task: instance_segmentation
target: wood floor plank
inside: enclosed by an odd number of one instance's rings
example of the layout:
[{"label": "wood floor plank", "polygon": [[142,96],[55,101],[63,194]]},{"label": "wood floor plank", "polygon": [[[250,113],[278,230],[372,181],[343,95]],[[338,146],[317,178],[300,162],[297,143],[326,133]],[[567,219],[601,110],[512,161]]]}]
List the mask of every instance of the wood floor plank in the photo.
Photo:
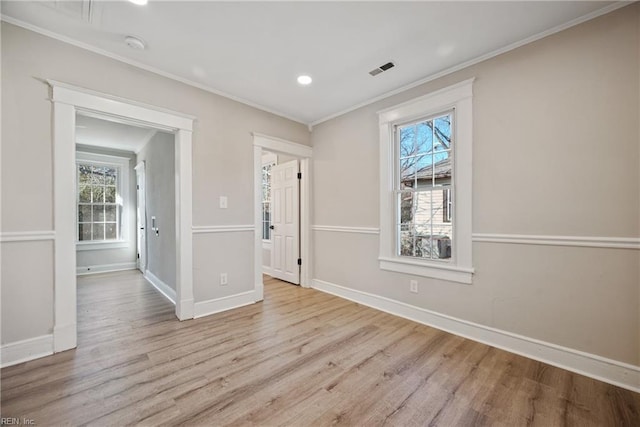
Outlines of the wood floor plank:
[{"label": "wood floor plank", "polygon": [[40,425],[162,425],[299,426],[303,425],[396,426],[484,426],[640,426],[640,395],[610,385],[428,327],[310,289],[304,289],[265,276],[265,300],[260,303],[182,323],[175,318],[174,307],[135,271],[80,277],[78,283],[78,349],[2,369],[0,386],[2,417],[28,417]]}]

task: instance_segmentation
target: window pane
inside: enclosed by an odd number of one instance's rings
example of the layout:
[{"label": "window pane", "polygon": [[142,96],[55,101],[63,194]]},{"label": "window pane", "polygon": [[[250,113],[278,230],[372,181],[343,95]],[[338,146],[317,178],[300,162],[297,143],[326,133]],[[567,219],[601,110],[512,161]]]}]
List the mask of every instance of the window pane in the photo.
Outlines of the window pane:
[{"label": "window pane", "polygon": [[413,224],[414,220],[415,213],[414,208],[414,193],[410,191],[399,193],[400,203],[400,224]]},{"label": "window pane", "polygon": [[91,187],[89,186],[80,186],[79,195],[79,202],[84,203],[91,203]]},{"label": "window pane", "polygon": [[98,166],[94,166],[93,171],[92,183],[95,185],[104,185],[105,183],[105,176],[106,170],[109,168]]},{"label": "window pane", "polygon": [[452,242],[452,225],[434,224],[433,230],[431,255],[433,259],[447,259],[451,258]]},{"label": "window pane", "polygon": [[106,185],[116,185],[116,182],[117,170],[114,168],[105,167],[104,170],[105,176],[104,181]]},{"label": "window pane", "polygon": [[79,224],[79,231],[78,240],[81,241],[86,241],[91,240],[91,224]]},{"label": "window pane", "polygon": [[103,223],[101,224],[93,224],[93,229],[92,227],[93,233],[93,240],[104,240],[104,234],[105,228]]},{"label": "window pane", "polygon": [[434,134],[435,138],[434,151],[437,151],[450,149],[451,145],[451,114],[446,116],[440,117],[434,120]]},{"label": "window pane", "polygon": [[79,205],[78,208],[78,222],[91,222],[92,218],[91,213],[92,213],[92,209],[90,205]]},{"label": "window pane", "polygon": [[110,221],[115,222],[117,219],[117,206],[115,205],[105,205],[105,216],[104,214],[105,221]]},{"label": "window pane", "polygon": [[114,186],[109,186],[105,187],[105,202],[108,203],[115,203],[116,201],[116,187]]},{"label": "window pane", "polygon": [[416,125],[417,143],[417,151],[424,154],[432,152],[433,148],[433,124],[430,120],[426,122],[422,122]]},{"label": "window pane", "polygon": [[426,155],[422,156],[416,156],[401,160],[400,181],[402,185],[414,188],[426,179],[431,179],[431,169],[432,155]]},{"label": "window pane", "polygon": [[90,184],[91,182],[91,166],[89,165],[84,165],[80,164],[82,165],[78,165],[79,174],[78,178],[80,184]]},{"label": "window pane", "polygon": [[105,187],[93,185],[95,186],[92,186],[92,199],[93,203],[104,203],[104,188]]},{"label": "window pane", "polygon": [[117,224],[115,223],[106,223],[105,226],[105,238],[108,240],[112,240],[117,239]]},{"label": "window pane", "polygon": [[101,204],[99,205],[94,205],[93,208],[93,222],[101,222],[105,221],[104,207],[105,206]]},{"label": "window pane", "polygon": [[399,241],[400,252],[399,250],[401,256],[409,256],[413,257],[415,252],[415,241],[413,229],[408,231],[399,231],[400,243]]},{"label": "window pane", "polygon": [[402,158],[413,155],[417,154],[415,142],[416,130],[414,125],[403,127],[399,127],[400,149],[400,157]]}]

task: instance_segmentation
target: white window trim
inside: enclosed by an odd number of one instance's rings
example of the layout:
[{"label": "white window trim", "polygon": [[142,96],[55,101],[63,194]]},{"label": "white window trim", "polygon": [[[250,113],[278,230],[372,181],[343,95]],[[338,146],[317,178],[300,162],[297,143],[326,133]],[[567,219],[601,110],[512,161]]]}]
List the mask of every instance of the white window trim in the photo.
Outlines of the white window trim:
[{"label": "white window trim", "polygon": [[[107,241],[90,241],[82,242],[77,240],[77,224],[78,220],[77,205],[75,214],[76,222],[76,250],[80,251],[91,250],[100,250],[128,248],[131,244],[131,240],[126,238],[129,236],[129,224],[131,208],[129,201],[129,187],[130,183],[129,178],[130,159],[125,157],[86,152],[82,151],[76,151],[76,168],[78,163],[89,162],[93,164],[100,164],[118,167],[120,176],[118,182],[118,191],[123,201],[122,213],[120,220],[120,239]],[[76,187],[76,194],[78,190]]]},{"label": "white window trim", "polygon": [[[472,264],[472,88],[473,78],[429,94],[378,112],[380,135],[380,240],[379,261],[380,269],[462,283],[471,284],[474,270]],[[396,160],[394,130],[396,125],[440,113],[454,108],[455,115],[454,170],[455,175],[454,208],[452,214],[454,229],[452,255],[452,262],[445,262],[401,257],[396,254],[395,207],[395,167]]]}]

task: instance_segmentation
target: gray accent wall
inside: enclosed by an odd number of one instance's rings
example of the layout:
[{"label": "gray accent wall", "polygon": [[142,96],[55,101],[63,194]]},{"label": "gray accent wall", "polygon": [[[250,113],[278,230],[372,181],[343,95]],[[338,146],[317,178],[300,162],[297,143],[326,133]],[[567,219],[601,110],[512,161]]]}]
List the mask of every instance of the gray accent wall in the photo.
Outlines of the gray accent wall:
[{"label": "gray accent wall", "polygon": [[[379,228],[379,129],[377,112],[475,76],[473,104],[473,232],[511,235],[640,237],[640,66],[640,8],[635,4],[427,83],[315,126],[311,137],[314,149],[313,171],[314,225]],[[636,365],[640,364],[639,338],[640,251],[632,249],[473,242],[474,279],[471,285],[381,271],[378,262],[378,235],[370,234],[313,231],[314,277],[325,282],[399,301],[477,324]],[[418,279],[419,293],[409,293],[409,280]]]},{"label": "gray accent wall", "polygon": [[[137,154],[136,164],[145,161],[146,226],[145,228],[146,234],[147,256],[146,269],[174,290],[176,289],[176,241],[175,164],[175,138],[173,134],[158,132]],[[156,217],[157,234],[152,228],[152,217]]]}]

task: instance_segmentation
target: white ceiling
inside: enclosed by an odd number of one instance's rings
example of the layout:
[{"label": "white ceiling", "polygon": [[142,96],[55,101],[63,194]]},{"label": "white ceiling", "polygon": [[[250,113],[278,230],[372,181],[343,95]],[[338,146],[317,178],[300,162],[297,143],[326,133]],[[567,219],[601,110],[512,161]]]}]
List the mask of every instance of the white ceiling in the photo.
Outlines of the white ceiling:
[{"label": "white ceiling", "polygon": [[76,143],[86,145],[116,149],[138,153],[145,146],[157,131],[154,129],[130,125],[121,123],[83,115],[76,115]]},{"label": "white ceiling", "polygon": [[[620,6],[620,2],[577,1],[503,2],[273,2],[199,2],[150,0],[146,6],[138,6],[126,1],[32,2],[2,0],[2,15],[6,21],[60,36],[69,41],[186,82],[307,124],[314,124],[386,94],[411,85],[442,72],[595,16]],[[143,39],[149,47],[144,51],[135,51],[124,44],[124,37],[132,34]],[[372,78],[367,72],[391,60],[397,67]],[[314,78],[312,86],[304,87],[297,84],[296,77],[304,72]]]}]

